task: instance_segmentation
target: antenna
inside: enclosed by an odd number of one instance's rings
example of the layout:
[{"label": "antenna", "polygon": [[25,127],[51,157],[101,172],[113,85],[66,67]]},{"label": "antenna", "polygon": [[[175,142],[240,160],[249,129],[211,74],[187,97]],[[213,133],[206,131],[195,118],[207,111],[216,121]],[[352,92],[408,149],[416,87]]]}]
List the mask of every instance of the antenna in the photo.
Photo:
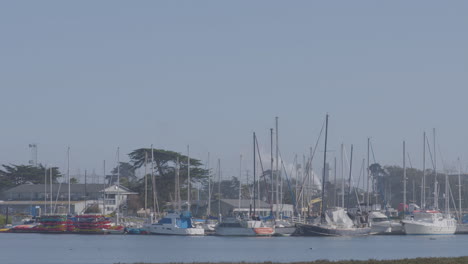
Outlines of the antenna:
[{"label": "antenna", "polygon": [[29,160],[29,164],[32,166],[37,167],[37,155],[38,157],[37,150],[37,144],[33,143],[31,144],[29,144],[30,154],[31,159]]}]

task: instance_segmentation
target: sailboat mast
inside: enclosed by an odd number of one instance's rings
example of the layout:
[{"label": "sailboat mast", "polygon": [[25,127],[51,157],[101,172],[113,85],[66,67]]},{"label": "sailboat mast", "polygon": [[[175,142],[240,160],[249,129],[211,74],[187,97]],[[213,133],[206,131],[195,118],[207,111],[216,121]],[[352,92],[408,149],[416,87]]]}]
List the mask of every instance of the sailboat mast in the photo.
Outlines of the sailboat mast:
[{"label": "sailboat mast", "polygon": [[187,207],[188,211],[191,211],[191,185],[190,168],[190,152],[189,145],[187,145],[187,164],[188,186],[187,204]]},{"label": "sailboat mast", "polygon": [[434,209],[437,210],[439,209],[438,202],[438,187],[437,174],[436,151],[436,131],[434,127],[433,130],[433,146],[434,152],[434,172],[435,176],[434,189]]},{"label": "sailboat mast", "polygon": [[208,151],[208,159],[207,163],[208,171],[208,208],[207,215],[210,216],[211,214],[211,175],[209,163],[210,159],[210,154]]},{"label": "sailboat mast", "polygon": [[279,218],[279,183],[280,179],[279,166],[278,161],[279,163],[279,157],[278,138],[278,117],[275,117],[275,132],[276,142],[275,146],[276,150],[275,158],[275,162],[276,182],[276,218]]},{"label": "sailboat mast", "polygon": [[344,145],[342,142],[341,147],[341,174],[342,184],[341,188],[342,194],[341,201],[341,205],[344,209],[345,204],[344,200],[345,192],[345,184],[344,167]]},{"label": "sailboat mast", "polygon": [[370,150],[370,138],[368,138],[367,141],[367,171],[366,169],[367,175],[367,193],[366,206],[366,210],[371,210],[369,209],[370,197],[370,192],[369,194],[370,188],[370,175],[369,170],[370,170],[369,166]]},{"label": "sailboat mast", "polygon": [[146,217],[147,208],[147,204],[148,204],[147,200],[148,196],[147,189],[148,191],[147,184],[147,168],[148,154],[146,150],[145,153],[145,160],[144,169],[145,177],[144,175],[145,185],[145,200],[144,205],[145,215]]},{"label": "sailboat mast", "polygon": [[120,149],[121,148],[117,147],[117,188],[117,196],[116,207],[117,205],[116,220],[117,224],[119,224],[120,205],[120,156],[119,158]]},{"label": "sailboat mast", "polygon": [[51,193],[50,198],[50,213],[53,214],[53,174],[52,176],[53,172],[53,167],[50,167],[50,195]]},{"label": "sailboat mast", "polygon": [[105,207],[106,199],[105,185],[106,171],[106,162],[107,161],[103,160],[103,191],[104,189],[103,194],[103,206],[102,213],[105,214],[106,214],[105,208],[106,206]]},{"label": "sailboat mast", "polygon": [[271,198],[270,203],[271,209],[273,212],[274,196],[274,185],[273,166],[274,159],[273,154],[273,128],[271,128],[270,131],[270,158],[271,156],[270,163],[270,179],[271,185],[270,183],[271,189]]},{"label": "sailboat mast", "polygon": [[254,131],[253,133],[253,216],[255,216],[256,212],[256,136]]},{"label": "sailboat mast", "polygon": [[406,154],[405,145],[405,141],[403,141],[403,215],[405,215],[407,210],[406,209],[406,186],[407,188],[406,183],[406,157],[405,152]]},{"label": "sailboat mast", "polygon": [[243,157],[241,153],[240,158],[239,175],[239,196],[238,207],[239,213],[240,215],[241,204],[242,184],[241,180],[242,172],[242,159]]},{"label": "sailboat mast", "polygon": [[351,192],[351,186],[352,170],[353,152],[353,144],[351,144],[350,162],[349,175],[348,186],[349,184],[348,189],[347,206],[347,210],[349,211],[350,204]]},{"label": "sailboat mast", "polygon": [[[221,216],[221,172],[220,159],[218,159],[218,216]],[[219,220],[221,223],[221,218]]]},{"label": "sailboat mast", "polygon": [[423,163],[422,174],[423,172],[422,181],[422,194],[421,205],[423,209],[426,209],[426,193],[425,195],[426,189],[426,170],[425,166],[426,158],[426,132],[423,132]]},{"label": "sailboat mast", "polygon": [[67,152],[67,170],[68,188],[68,213],[70,216],[71,212],[71,189],[70,172],[70,147],[68,147]]},{"label": "sailboat mast", "polygon": [[179,206],[179,157],[177,157],[176,160],[175,169],[175,173],[174,198],[174,210],[178,210],[180,209]]},{"label": "sailboat mast", "polygon": [[337,178],[336,180],[337,174],[337,161],[336,156],[335,154],[334,161],[334,197],[333,199],[334,203],[334,207],[337,207]]},{"label": "sailboat mast", "polygon": [[325,133],[324,152],[323,172],[322,174],[322,184],[321,211],[321,221],[322,223],[325,217],[325,205],[324,201],[325,197],[325,178],[326,174],[325,169],[326,171],[327,146],[328,126],[328,120],[329,116],[327,113],[326,116]]},{"label": "sailboat mast", "polygon": [[45,170],[44,179],[44,214],[47,214],[47,175],[48,177],[47,169],[47,165],[44,165],[44,172]]},{"label": "sailboat mast", "polygon": [[460,158],[458,158],[459,167],[458,174],[458,189],[459,211],[459,216],[458,218],[460,223],[462,223],[462,204],[461,187],[461,167]]}]

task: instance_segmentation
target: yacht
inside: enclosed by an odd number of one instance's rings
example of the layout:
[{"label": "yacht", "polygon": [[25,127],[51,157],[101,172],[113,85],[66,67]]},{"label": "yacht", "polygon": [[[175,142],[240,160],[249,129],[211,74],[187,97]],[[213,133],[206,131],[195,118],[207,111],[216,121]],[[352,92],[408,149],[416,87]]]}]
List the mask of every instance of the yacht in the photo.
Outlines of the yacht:
[{"label": "yacht", "polygon": [[389,234],[392,230],[392,222],[386,215],[379,211],[371,211],[369,214],[369,221],[371,228],[371,233],[374,234]]},{"label": "yacht", "polygon": [[151,224],[147,228],[149,233],[153,234],[166,235],[184,235],[193,236],[199,235],[201,236],[205,234],[204,229],[200,227],[196,227],[193,225],[191,216],[190,212],[184,212],[180,213],[176,212],[169,213],[163,218],[156,223]]},{"label": "yacht", "polygon": [[449,215],[444,215],[438,211],[424,210],[426,211],[417,211],[413,212],[413,216],[411,219],[403,220],[402,222],[405,234],[410,235],[450,235],[454,234],[457,228],[456,220]]},{"label": "yacht", "polygon": [[275,230],[273,227],[266,227],[262,220],[256,219],[252,219],[246,220],[238,218],[232,217],[228,217],[216,226],[215,230],[215,234],[221,236],[270,236],[274,234]]}]

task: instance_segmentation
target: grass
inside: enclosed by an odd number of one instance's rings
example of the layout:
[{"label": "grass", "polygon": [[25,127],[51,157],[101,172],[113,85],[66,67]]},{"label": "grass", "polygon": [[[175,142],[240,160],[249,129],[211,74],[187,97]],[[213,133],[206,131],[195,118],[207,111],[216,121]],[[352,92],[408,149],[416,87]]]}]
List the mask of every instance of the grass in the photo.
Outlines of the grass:
[{"label": "grass", "polygon": [[[177,262],[164,264],[463,264],[468,263],[468,257],[455,257],[453,258],[419,258],[411,259],[389,260],[355,260],[337,261],[319,260],[307,262],[292,262],[288,263],[266,262],[256,262],[258,263],[250,262],[203,262],[181,263]],[[147,263],[139,262],[133,264],[157,264],[155,263]]]}]

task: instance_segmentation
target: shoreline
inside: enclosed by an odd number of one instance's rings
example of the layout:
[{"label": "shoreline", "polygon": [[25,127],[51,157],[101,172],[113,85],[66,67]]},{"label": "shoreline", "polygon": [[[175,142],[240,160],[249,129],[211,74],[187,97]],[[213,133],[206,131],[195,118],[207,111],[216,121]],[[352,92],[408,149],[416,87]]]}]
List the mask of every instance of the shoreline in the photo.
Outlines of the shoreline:
[{"label": "shoreline", "polygon": [[262,262],[174,262],[166,263],[144,262],[125,263],[119,262],[114,264],[433,264],[461,264],[468,263],[468,256],[463,257],[447,257],[419,258],[412,258],[385,260],[377,260],[373,259],[365,260],[343,260],[339,261],[321,260],[312,261],[296,262],[272,262],[268,261]]}]

